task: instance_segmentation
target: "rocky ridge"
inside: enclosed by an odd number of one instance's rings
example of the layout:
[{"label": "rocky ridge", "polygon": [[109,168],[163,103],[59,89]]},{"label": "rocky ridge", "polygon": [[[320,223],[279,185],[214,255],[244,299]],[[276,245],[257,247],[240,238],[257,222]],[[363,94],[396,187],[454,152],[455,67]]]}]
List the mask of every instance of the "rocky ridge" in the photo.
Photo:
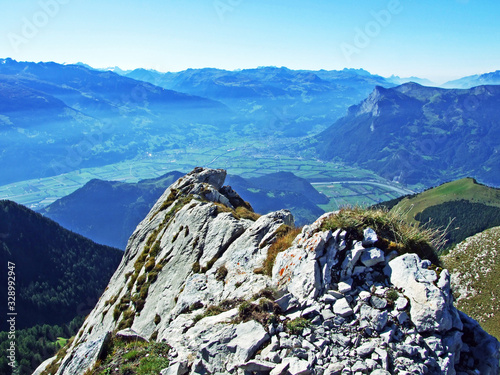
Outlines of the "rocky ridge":
[{"label": "rocky ridge", "polygon": [[145,340],[167,342],[172,348],[169,353],[170,365],[161,374],[385,374],[389,373],[438,374],[498,374],[500,344],[475,322],[453,306],[449,273],[412,254],[401,255],[380,248],[377,233],[367,227],[362,238],[357,239],[341,228],[332,230],[323,225],[333,213],[325,214],[310,226],[304,227],[289,248],[277,255],[270,277],[262,272],[270,248],[293,226],[293,217],[285,210],[257,217],[248,205],[230,187],[223,187],[226,171],[197,168],[167,189],[131,237],[122,261],[103,295],[69,348],[51,363],[59,374],[79,374],[91,369],[99,359],[104,359],[109,341],[117,335],[132,334]]}]

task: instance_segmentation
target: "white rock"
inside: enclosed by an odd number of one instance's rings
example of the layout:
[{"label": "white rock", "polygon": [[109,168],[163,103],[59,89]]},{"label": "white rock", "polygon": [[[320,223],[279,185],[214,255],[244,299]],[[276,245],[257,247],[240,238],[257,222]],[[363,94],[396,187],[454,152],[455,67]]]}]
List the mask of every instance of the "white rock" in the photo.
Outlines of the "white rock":
[{"label": "white rock", "polygon": [[363,301],[368,301],[371,297],[371,293],[370,293],[366,291],[361,291],[358,296],[358,298],[362,300]]},{"label": "white rock", "polygon": [[356,351],[358,355],[362,357],[366,357],[370,355],[378,346],[379,344],[376,340],[371,340],[367,342],[356,348]]},{"label": "white rock", "polygon": [[411,307],[410,313],[411,319],[419,332],[438,331],[446,331],[452,328],[452,313],[453,306],[442,291],[430,281],[429,272],[434,272],[420,267],[420,258],[415,254],[406,254],[392,260],[387,266],[385,270],[386,274],[390,276],[391,283],[398,288],[404,290],[405,296],[409,298]]},{"label": "white rock", "polygon": [[395,305],[396,309],[400,311],[406,309],[406,308],[408,305],[408,301],[407,299],[403,297],[400,297],[396,300]]},{"label": "white rock", "polygon": [[383,251],[377,248],[373,247],[365,250],[362,255],[361,254],[360,261],[367,267],[371,267],[375,265],[385,261],[385,259]]},{"label": "white rock", "polygon": [[283,363],[289,363],[288,372],[291,375],[307,375],[312,374],[312,367],[310,363],[308,361],[297,358],[292,357],[288,357],[283,360]]},{"label": "white rock", "polygon": [[186,362],[176,362],[178,363],[171,364],[168,368],[161,371],[160,374],[163,375],[185,375],[187,374],[189,370]]},{"label": "white rock", "polygon": [[366,228],[363,232],[363,245],[366,246],[372,246],[376,242],[378,241],[378,237],[375,231],[371,228]]},{"label": "white rock", "polygon": [[345,317],[352,315],[354,312],[345,298],[344,298],[337,300],[333,306],[333,312],[338,315]]},{"label": "white rock", "polygon": [[236,327],[236,337],[231,340],[227,345],[228,349],[235,352],[235,359],[241,363],[248,361],[261,346],[265,342],[269,339],[269,336],[262,326],[255,321],[248,321],[248,322],[240,324]]},{"label": "white rock", "polygon": [[352,289],[352,279],[348,278],[350,279],[347,279],[338,283],[338,291],[343,294],[345,294],[351,291]]},{"label": "white rock", "polygon": [[290,365],[290,363],[288,362],[284,362],[282,363],[277,365],[270,373],[270,375],[285,375]]}]

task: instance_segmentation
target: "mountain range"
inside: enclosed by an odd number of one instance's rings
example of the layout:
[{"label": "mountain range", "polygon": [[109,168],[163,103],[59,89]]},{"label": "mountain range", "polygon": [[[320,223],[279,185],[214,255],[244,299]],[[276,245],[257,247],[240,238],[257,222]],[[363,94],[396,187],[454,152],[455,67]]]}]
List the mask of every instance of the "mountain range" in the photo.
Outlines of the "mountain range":
[{"label": "mountain range", "polygon": [[447,88],[461,88],[466,89],[478,86],[485,85],[500,85],[500,70],[496,70],[498,71],[481,74],[474,75],[465,77],[455,80],[447,82],[441,86]]},{"label": "mountain range", "polygon": [[161,87],[213,99],[224,103],[237,112],[243,121],[255,123],[262,135],[281,135],[287,137],[293,137],[309,135],[324,129],[332,122],[343,115],[349,106],[360,101],[377,85],[392,87],[393,83],[379,76],[371,74],[363,70],[347,69],[340,71],[325,71],[291,70],[284,67],[259,67],[261,68],[232,71],[216,69],[190,69],[175,73],[161,73],[149,70],[139,69],[125,73],[127,77],[148,82]]},{"label": "mountain range", "polygon": [[[316,137],[304,147],[314,147],[323,160],[337,160],[371,170],[388,179],[411,185],[432,186],[457,178],[473,177],[488,185],[500,186],[500,157],[498,140],[500,139],[500,86],[481,86],[470,89],[445,89],[426,87],[413,83],[409,83],[393,88],[376,87],[369,97],[357,105],[350,107],[348,114]],[[355,141],[345,142],[346,138]]]},{"label": "mountain range", "polygon": [[0,59],[0,146],[3,151],[0,155],[0,165],[2,169],[0,184],[34,178],[56,175],[84,167],[106,165],[175,144],[177,138],[183,140],[188,136],[192,142],[198,140],[203,125],[199,125],[198,132],[192,129],[193,125],[212,117],[211,127],[224,127],[224,122],[217,120],[227,117],[229,110],[221,103],[211,100],[164,89],[109,72],[96,71],[77,65],[62,65],[54,63],[42,63],[20,62],[10,59]]}]

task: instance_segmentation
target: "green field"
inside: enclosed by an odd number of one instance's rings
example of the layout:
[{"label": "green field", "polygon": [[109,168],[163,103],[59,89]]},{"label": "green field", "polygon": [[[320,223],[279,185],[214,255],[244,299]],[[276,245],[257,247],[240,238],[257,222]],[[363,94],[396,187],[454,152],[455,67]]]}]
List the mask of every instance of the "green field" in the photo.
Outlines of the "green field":
[{"label": "green field", "polygon": [[[341,204],[372,203],[394,198],[411,192],[403,189],[398,193],[390,186],[388,182],[369,171],[353,168],[340,164],[302,158],[301,156],[289,156],[285,153],[270,154],[259,147],[270,147],[264,143],[250,145],[242,144],[234,146],[186,148],[166,151],[122,162],[101,167],[81,169],[58,176],[18,182],[0,187],[0,199],[10,199],[34,209],[43,208],[56,200],[73,192],[92,179],[113,180],[136,182],[143,179],[154,178],[175,170],[187,173],[197,166],[226,169],[231,174],[243,177],[256,177],[280,171],[287,171],[313,182],[346,181],[371,181],[362,185],[345,183],[340,186],[315,185],[317,189],[331,198],[332,202],[323,209],[328,210],[337,208],[336,201]],[[378,182],[382,186],[374,186],[370,182]]]}]

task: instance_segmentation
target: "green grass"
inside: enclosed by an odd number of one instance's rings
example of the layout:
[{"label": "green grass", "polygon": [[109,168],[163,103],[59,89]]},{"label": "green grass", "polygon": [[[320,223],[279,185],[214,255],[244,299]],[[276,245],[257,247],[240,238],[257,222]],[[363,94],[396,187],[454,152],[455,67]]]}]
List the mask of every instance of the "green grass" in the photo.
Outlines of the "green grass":
[{"label": "green grass", "polygon": [[61,337],[57,337],[57,338],[56,342],[61,349],[63,347],[68,343],[69,339]]},{"label": "green grass", "polygon": [[335,211],[346,205],[372,205],[400,197],[404,193],[408,194],[412,191],[395,186],[394,187],[387,182],[386,186],[375,185],[368,182],[362,184],[345,182],[346,183],[323,183],[313,184],[314,188],[328,197],[330,201],[326,204],[319,205],[325,212]]},{"label": "green grass", "polygon": [[310,321],[302,317],[299,317],[294,319],[287,322],[286,326],[289,332],[293,335],[297,335],[301,334],[303,330],[311,325]]},{"label": "green grass", "polygon": [[277,231],[275,240],[268,249],[267,256],[264,262],[263,267],[263,273],[269,276],[273,275],[272,274],[272,269],[274,265],[276,257],[279,253],[284,251],[290,247],[293,241],[301,231],[302,228],[292,228],[286,225],[282,225]]},{"label": "green grass", "polygon": [[170,365],[167,356],[170,348],[166,343],[150,342],[130,342],[113,336],[104,351],[104,358],[96,363],[93,369],[88,370],[84,375],[97,374],[125,374],[148,375],[155,375],[159,374],[161,370],[166,368]]},{"label": "green grass", "polygon": [[453,181],[425,191],[413,197],[404,199],[395,206],[394,209],[406,212],[406,216],[409,222],[416,222],[415,216],[429,207],[452,201],[466,200],[472,203],[480,203],[491,206],[500,207],[500,189],[491,188],[477,183],[471,178],[465,178],[459,180]]},{"label": "green grass", "polygon": [[[385,181],[372,172],[329,162],[323,162],[312,159],[301,159],[294,156],[286,156],[274,148],[270,151],[266,149],[262,154],[256,155],[254,144],[250,148],[246,139],[235,139],[230,142],[234,151],[228,152],[228,144],[222,141],[220,146],[212,146],[192,148],[188,148],[180,152],[176,150],[168,150],[155,154],[154,162],[149,159],[139,158],[99,167],[85,168],[55,177],[44,178],[21,181],[11,184],[0,186],[0,198],[9,199],[36,209],[44,207],[56,200],[71,193],[92,179],[113,180],[118,180],[126,182],[136,182],[142,179],[152,178],[162,176],[168,171],[179,170],[187,173],[197,166],[202,166],[227,169],[228,173],[248,177],[257,177],[279,171],[288,171],[311,181],[328,181],[353,179],[358,180]],[[258,147],[269,147],[268,141]],[[274,156],[280,154],[280,159]]]},{"label": "green grass", "polygon": [[442,257],[443,264],[452,274],[452,286],[458,309],[464,312],[479,322],[484,329],[489,333],[500,339],[500,251],[500,227],[495,227],[470,237],[458,245],[447,255]]}]

